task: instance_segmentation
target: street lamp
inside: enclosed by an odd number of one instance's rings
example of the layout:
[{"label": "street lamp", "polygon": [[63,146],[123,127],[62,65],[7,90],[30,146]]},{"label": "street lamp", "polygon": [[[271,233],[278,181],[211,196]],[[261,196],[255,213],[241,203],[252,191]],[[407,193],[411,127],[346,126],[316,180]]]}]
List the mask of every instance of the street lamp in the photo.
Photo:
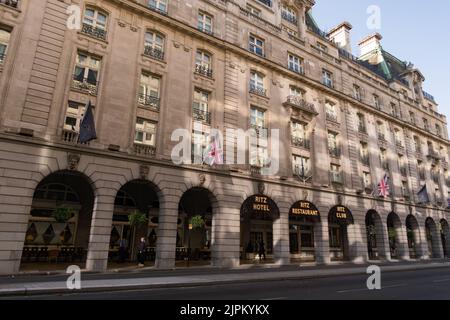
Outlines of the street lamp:
[{"label": "street lamp", "polygon": [[186,266],[189,267],[190,258],[191,250],[191,231],[193,228],[193,227],[192,223],[189,223],[188,226],[188,248],[187,253]]}]

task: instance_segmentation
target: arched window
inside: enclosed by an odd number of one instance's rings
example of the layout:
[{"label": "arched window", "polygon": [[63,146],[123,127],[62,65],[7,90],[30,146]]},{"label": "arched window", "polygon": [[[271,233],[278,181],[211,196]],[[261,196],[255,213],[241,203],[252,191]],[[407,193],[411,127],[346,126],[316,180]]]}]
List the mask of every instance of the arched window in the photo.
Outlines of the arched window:
[{"label": "arched window", "polygon": [[164,60],[164,53],[165,37],[161,34],[157,32],[153,31],[147,31],[145,35],[145,45],[144,54],[160,60]]},{"label": "arched window", "polygon": [[106,40],[107,13],[90,7],[87,7],[84,12],[83,25],[82,32],[94,37]]},{"label": "arched window", "polygon": [[66,202],[79,202],[79,197],[77,193],[70,187],[64,184],[56,183],[51,183],[42,186],[37,189],[34,196],[34,199],[43,200],[57,201]]}]

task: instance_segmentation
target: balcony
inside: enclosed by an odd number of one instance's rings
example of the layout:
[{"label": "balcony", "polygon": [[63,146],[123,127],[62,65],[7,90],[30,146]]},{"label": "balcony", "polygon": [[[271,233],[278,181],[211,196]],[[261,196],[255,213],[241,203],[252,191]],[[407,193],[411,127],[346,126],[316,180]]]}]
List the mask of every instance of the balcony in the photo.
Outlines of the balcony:
[{"label": "balcony", "polygon": [[363,134],[367,134],[367,130],[365,126],[360,124],[358,127],[358,132]]},{"label": "balcony", "polygon": [[306,139],[301,137],[295,137],[293,136],[291,140],[292,146],[301,148],[309,150],[310,148],[310,144],[309,140]]},{"label": "balcony", "polygon": [[61,140],[64,142],[72,144],[87,145],[89,145],[89,142],[85,143],[81,143],[78,141],[79,135],[79,133],[75,131],[71,130],[63,129],[61,137]]},{"label": "balcony", "polygon": [[154,48],[150,46],[145,46],[144,51],[144,55],[151,57],[155,59],[163,61],[164,59],[164,51],[161,50],[157,48]]},{"label": "balcony", "polygon": [[385,134],[380,132],[378,132],[377,136],[378,134],[378,139],[382,141],[386,141]]},{"label": "balcony", "polygon": [[336,158],[340,158],[341,154],[341,152],[340,148],[329,148],[329,155]]},{"label": "balcony", "polygon": [[298,74],[300,74],[304,75],[304,68],[301,66],[296,65],[296,66],[293,65],[289,63],[288,65],[288,69]]},{"label": "balcony", "polygon": [[256,134],[260,137],[267,137],[268,135],[268,128],[261,125],[254,124],[250,123],[249,126],[249,128],[255,130]]},{"label": "balcony", "polygon": [[330,179],[331,183],[336,184],[343,184],[343,181],[342,176],[340,172],[330,172]]},{"label": "balcony", "polygon": [[18,8],[18,4],[19,0],[0,0],[0,4],[1,4],[12,7],[13,8]]},{"label": "balcony", "polygon": [[296,165],[294,168],[293,173],[294,176],[300,179],[305,182],[311,179],[312,178],[312,174],[311,171],[303,166]]},{"label": "balcony", "polygon": [[283,11],[282,10],[281,15],[282,18],[290,23],[297,25],[298,21],[297,17],[294,16],[294,15],[287,13],[289,12]]},{"label": "balcony", "polygon": [[159,13],[165,15],[167,15],[167,7],[163,8],[159,8],[154,5],[150,3],[150,0],[147,7],[151,10]]},{"label": "balcony", "polygon": [[327,112],[326,113],[326,120],[337,123],[338,122],[338,118],[336,114],[335,113]]},{"label": "balcony", "polygon": [[139,94],[138,101],[138,103],[144,106],[149,107],[156,110],[157,111],[159,111],[160,107],[160,98],[158,97],[150,96],[152,95]]},{"label": "balcony", "polygon": [[73,77],[72,84],[72,88],[78,90],[82,91],[94,96],[97,95],[98,84],[98,80],[97,82],[95,82],[86,78],[81,79],[75,75]]},{"label": "balcony", "polygon": [[196,121],[200,121],[209,124],[211,123],[211,113],[197,108],[193,108],[193,120]]},{"label": "balcony", "polygon": [[197,64],[196,63],[195,69],[195,73],[209,78],[212,78],[213,72],[213,70],[208,66]]},{"label": "balcony", "polygon": [[266,92],[267,94],[267,90],[262,87],[253,85],[251,83],[249,91],[250,93],[265,97],[267,97]]},{"label": "balcony", "polygon": [[6,54],[4,53],[0,53],[0,63],[1,65],[4,61],[6,57]]},{"label": "balcony", "polygon": [[365,166],[369,167],[370,166],[370,162],[369,157],[368,155],[361,155],[360,160],[361,158],[361,163]]},{"label": "balcony", "polygon": [[318,113],[315,108],[314,104],[310,103],[309,103],[303,99],[299,96],[289,95],[291,96],[288,96],[286,101],[285,104],[290,105],[308,113],[314,115],[318,115]]},{"label": "balcony", "polygon": [[155,146],[142,144],[134,143],[133,148],[133,150],[134,154],[142,156],[150,157],[154,157],[156,153],[156,149]]},{"label": "balcony", "polygon": [[90,36],[101,40],[106,41],[107,31],[103,29],[96,27],[94,27],[85,23],[84,22],[81,31],[81,32]]}]

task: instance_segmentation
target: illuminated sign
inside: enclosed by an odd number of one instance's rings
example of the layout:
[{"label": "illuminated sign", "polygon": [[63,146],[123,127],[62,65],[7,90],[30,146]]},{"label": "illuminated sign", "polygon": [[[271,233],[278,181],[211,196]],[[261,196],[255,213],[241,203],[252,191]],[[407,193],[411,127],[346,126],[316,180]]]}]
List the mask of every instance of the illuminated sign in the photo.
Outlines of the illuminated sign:
[{"label": "illuminated sign", "polygon": [[319,217],[320,215],[319,211],[313,203],[306,201],[298,201],[292,206],[290,211],[290,215],[295,216],[302,216]]},{"label": "illuminated sign", "polygon": [[330,221],[335,221],[341,224],[353,224],[353,217],[351,211],[346,207],[341,205],[337,205],[330,210]]}]

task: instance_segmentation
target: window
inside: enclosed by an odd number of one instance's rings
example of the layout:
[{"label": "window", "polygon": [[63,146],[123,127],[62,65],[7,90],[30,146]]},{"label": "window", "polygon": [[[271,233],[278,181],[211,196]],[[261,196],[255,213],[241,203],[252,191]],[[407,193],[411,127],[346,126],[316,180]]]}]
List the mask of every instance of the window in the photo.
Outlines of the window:
[{"label": "window", "polygon": [[204,151],[206,150],[209,137],[209,135],[207,132],[197,131],[194,130],[192,134],[192,159],[193,163],[198,164],[202,164],[204,161],[205,153]]},{"label": "window", "polygon": [[380,159],[381,165],[384,170],[389,170],[389,165],[387,156],[387,152],[386,149],[380,148]]},{"label": "window", "polygon": [[269,7],[272,7],[272,1],[270,0],[256,0],[259,2]]},{"label": "window", "polygon": [[211,62],[212,64],[212,59],[210,54],[202,50],[197,50],[196,55],[196,73],[198,73],[208,77],[212,77],[212,69]]},{"label": "window", "polygon": [[9,43],[10,41],[10,32],[4,29],[1,29],[0,27],[0,63],[1,63],[5,60]]},{"label": "window", "polygon": [[288,68],[293,71],[297,73],[303,74],[304,72],[303,63],[303,59],[302,59],[297,56],[292,54],[288,54]]},{"label": "window", "polygon": [[426,178],[425,172],[424,165],[422,161],[418,160],[417,164],[418,170],[419,179],[422,181],[424,181]]},{"label": "window", "polygon": [[436,124],[435,126],[436,130],[436,133],[440,138],[442,134],[442,132],[441,128],[439,124]]},{"label": "window", "polygon": [[249,11],[252,15],[259,17],[261,16],[261,10],[258,9],[252,6],[247,4],[246,8],[248,12]]},{"label": "window", "polygon": [[306,124],[296,121],[292,121],[291,124],[291,132],[292,144],[297,147],[309,148],[309,144],[306,137]]},{"label": "window", "polygon": [[422,151],[420,138],[416,136],[415,135],[413,139],[414,141],[414,148],[417,153],[421,153]]},{"label": "window", "polygon": [[363,172],[363,181],[364,187],[365,189],[372,188],[372,180],[370,172]]},{"label": "window", "polygon": [[139,97],[139,103],[144,105],[153,107],[159,110],[160,102],[160,84],[161,80],[160,77],[155,76],[150,74],[142,73],[140,78]]},{"label": "window", "polygon": [[338,157],[340,156],[340,151],[338,147],[338,140],[337,138],[338,134],[333,132],[328,132],[328,145],[329,153],[331,156]]},{"label": "window", "polygon": [[333,88],[333,84],[332,73],[326,70],[323,70],[322,75],[322,83],[327,86],[331,88]]},{"label": "window", "polygon": [[330,121],[337,122],[338,120],[336,108],[336,106],[332,103],[328,101],[326,101],[325,106],[326,115],[326,119]]},{"label": "window", "polygon": [[167,6],[168,0],[148,0],[148,6],[150,9],[158,11],[162,13],[167,13]]},{"label": "window", "polygon": [[310,162],[309,158],[293,155],[292,158],[293,171],[294,175],[302,178],[306,178],[310,177],[311,173],[310,172]]},{"label": "window", "polygon": [[249,51],[256,54],[260,56],[264,56],[264,40],[252,35],[250,35],[249,40]]},{"label": "window", "polygon": [[425,118],[423,118],[423,126],[425,130],[429,131],[429,127],[428,120]]},{"label": "window", "polygon": [[359,113],[357,114],[358,122],[358,131],[361,133],[367,133],[365,121],[365,116],[363,114]]},{"label": "window", "polygon": [[393,116],[398,118],[399,116],[400,118],[400,115],[397,108],[396,104],[392,103],[391,104],[391,113]]},{"label": "window", "polygon": [[266,95],[266,91],[264,87],[264,76],[261,74],[255,71],[251,71],[250,76],[250,92],[265,96]]},{"label": "window", "polygon": [[74,76],[74,80],[73,85],[78,89],[82,90],[86,90],[93,94],[96,94],[96,89],[98,82],[98,78],[101,62],[100,58],[89,55],[82,53],[78,53],[77,56],[75,69]]},{"label": "window", "polygon": [[156,123],[152,122],[152,121],[141,118],[138,117],[136,121],[135,132],[135,138],[134,140],[135,144],[141,144],[145,145],[152,146],[154,147],[156,143],[155,139],[156,131]]},{"label": "window", "polygon": [[362,164],[366,166],[370,166],[369,156],[368,147],[367,143],[363,142],[361,142],[360,145],[360,156]]},{"label": "window", "polygon": [[342,183],[341,170],[340,166],[339,165],[331,164],[330,167],[331,182],[336,183]]},{"label": "window", "polygon": [[213,26],[212,24],[213,20],[212,16],[202,12],[199,12],[198,17],[198,29],[203,32],[210,34],[214,33],[213,32]]},{"label": "window", "polygon": [[401,147],[402,145],[403,147],[403,135],[401,130],[399,129],[394,129],[394,136],[396,145]]},{"label": "window", "polygon": [[84,116],[85,108],[85,104],[80,103],[71,101],[69,101],[66,113],[66,116],[64,124],[64,130],[66,130],[78,133],[80,128],[80,124]]},{"label": "window", "polygon": [[410,112],[410,118],[411,124],[415,125],[416,123],[415,114],[414,112]]},{"label": "window", "polygon": [[296,11],[292,8],[283,4],[281,8],[281,15],[283,19],[293,24],[297,24],[298,20]]},{"label": "window", "polygon": [[303,98],[303,90],[298,87],[294,86],[290,86],[290,96],[301,98]]},{"label": "window", "polygon": [[328,51],[328,47],[321,43],[322,42],[318,42],[317,41],[316,46],[320,51],[326,52]]},{"label": "window", "polygon": [[208,123],[210,123],[209,101],[209,92],[203,91],[205,90],[195,89],[194,93],[193,106],[193,117],[195,121],[204,121]]},{"label": "window", "polygon": [[360,101],[361,101],[362,98],[361,93],[361,89],[358,85],[354,85],[353,90],[354,94],[354,98]]},{"label": "window", "polygon": [[405,159],[406,158],[402,155],[398,155],[398,160],[400,172],[403,177],[406,177],[407,175],[407,169]]},{"label": "window", "polygon": [[83,24],[82,32],[101,39],[106,40],[106,30],[107,18],[107,14],[100,11],[92,8],[86,8],[84,13]]},{"label": "window", "polygon": [[380,99],[378,95],[373,95],[373,100],[375,108],[379,110],[381,109]]},{"label": "window", "polygon": [[402,196],[405,197],[409,196],[408,185],[406,181],[402,181],[401,192],[402,190]]},{"label": "window", "polygon": [[164,60],[164,51],[165,37],[159,33],[152,31],[147,31],[145,35],[145,45],[144,54],[160,60]]},{"label": "window", "polygon": [[384,141],[385,139],[385,130],[384,123],[380,121],[378,121],[377,124],[377,131],[378,137],[379,139]]},{"label": "window", "polygon": [[264,128],[265,126],[265,112],[260,109],[255,107],[251,107],[250,114],[250,123],[252,127]]}]

